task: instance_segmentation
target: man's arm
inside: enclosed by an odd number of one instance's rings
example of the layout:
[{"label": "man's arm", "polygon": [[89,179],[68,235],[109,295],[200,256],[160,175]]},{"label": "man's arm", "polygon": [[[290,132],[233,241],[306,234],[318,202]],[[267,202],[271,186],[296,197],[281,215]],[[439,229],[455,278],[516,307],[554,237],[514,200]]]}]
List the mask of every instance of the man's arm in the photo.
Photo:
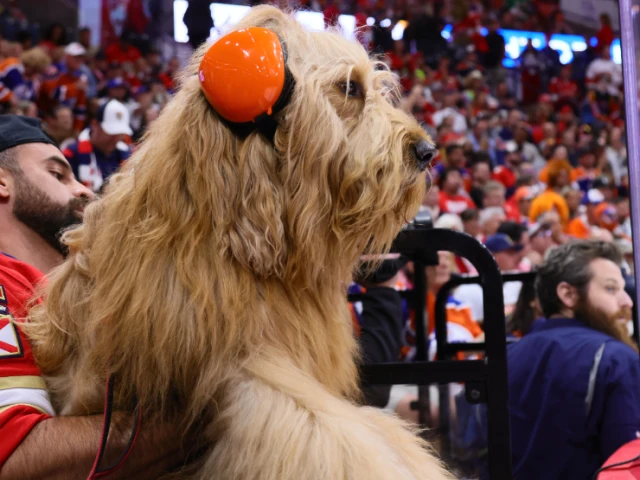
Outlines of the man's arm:
[{"label": "man's arm", "polygon": [[604,351],[601,362],[600,371],[596,381],[596,387],[602,390],[603,406],[603,415],[600,421],[599,433],[600,451],[603,459],[607,459],[620,447],[629,441],[637,439],[640,432],[640,361],[636,352],[620,342],[607,342]]},{"label": "man's arm", "polygon": [[[39,422],[8,459],[0,471],[0,480],[30,480],[44,478],[51,480],[85,480],[91,470],[99,444],[103,419],[101,415],[81,417],[55,417]],[[173,425],[147,426],[143,423],[137,440],[132,452],[122,467],[107,477],[111,479],[154,479],[185,463],[186,454],[183,449],[185,434]],[[102,465],[111,466],[125,451],[134,422],[131,416],[115,412],[112,418],[111,432]]]}]

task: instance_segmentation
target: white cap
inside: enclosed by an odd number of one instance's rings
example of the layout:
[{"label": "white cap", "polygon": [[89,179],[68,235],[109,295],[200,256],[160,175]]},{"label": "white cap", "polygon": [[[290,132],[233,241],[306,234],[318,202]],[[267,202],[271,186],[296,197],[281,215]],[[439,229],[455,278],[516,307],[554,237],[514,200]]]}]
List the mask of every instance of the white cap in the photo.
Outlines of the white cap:
[{"label": "white cap", "polygon": [[601,191],[597,189],[593,188],[588,191],[587,196],[587,203],[594,205],[602,202],[605,201],[605,198]]},{"label": "white cap", "polygon": [[71,43],[65,47],[64,52],[66,55],[73,56],[83,56],[87,54],[86,50],[80,43],[76,42]]},{"label": "white cap", "polygon": [[133,132],[129,125],[130,117],[128,109],[119,101],[112,99],[107,102],[99,109],[97,117],[104,132],[110,135],[120,135],[124,134],[132,136]]}]

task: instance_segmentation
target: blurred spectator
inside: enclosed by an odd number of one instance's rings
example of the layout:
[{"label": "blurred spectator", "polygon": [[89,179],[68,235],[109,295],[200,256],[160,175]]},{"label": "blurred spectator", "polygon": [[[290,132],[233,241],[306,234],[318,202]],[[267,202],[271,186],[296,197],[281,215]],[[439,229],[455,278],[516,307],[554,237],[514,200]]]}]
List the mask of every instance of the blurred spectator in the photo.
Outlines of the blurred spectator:
[{"label": "blurred spectator", "polygon": [[480,211],[479,218],[480,227],[482,232],[482,240],[495,234],[500,224],[506,220],[506,216],[503,207],[489,207]]},{"label": "blurred spectator", "polygon": [[[513,241],[508,235],[501,233],[497,233],[487,237],[484,243],[486,247],[493,255],[501,272],[504,273],[515,272],[523,257],[524,245]],[[482,286],[475,284],[462,285],[455,291],[455,297],[464,304],[470,305],[473,316],[478,322],[482,322],[484,318],[483,299]],[[521,282],[506,282],[503,287],[505,309],[505,313],[510,314],[516,303],[522,286]]]},{"label": "blurred spectator", "polygon": [[542,53],[533,47],[532,39],[528,39],[528,43],[518,59],[521,66],[521,81],[523,90],[522,99],[522,104],[526,106],[531,105],[535,103],[542,89],[543,79],[546,69],[546,62]]},{"label": "blurred spectator", "polygon": [[43,93],[56,104],[63,104],[68,106],[74,111],[74,128],[78,131],[82,129],[86,120],[87,104],[87,91],[89,79],[84,68],[86,51],[82,45],[74,42],[65,47],[64,52],[64,71],[61,72],[52,79],[44,82],[43,87]]},{"label": "blurred spectator", "polygon": [[533,200],[529,214],[530,220],[535,222],[541,214],[553,210],[558,211],[562,223],[565,225],[569,222],[569,209],[565,199],[559,192],[570,183],[571,167],[566,160],[554,159],[549,161],[547,165],[548,169],[547,189]]},{"label": "blurred spectator", "polygon": [[540,322],[544,321],[535,290],[534,281],[523,283],[523,284],[513,312],[507,320],[507,334],[511,334],[519,339],[530,332],[535,322]]},{"label": "blurred spectator", "polygon": [[611,19],[607,13],[602,13],[599,18],[600,22],[600,28],[596,34],[597,46],[607,46],[612,44],[614,39],[614,35],[613,30],[611,26]]},{"label": "blurred spectator", "polygon": [[496,158],[495,154],[496,142],[489,130],[489,122],[487,117],[483,116],[480,116],[471,121],[472,127],[466,138],[470,141],[474,152],[482,151],[487,153],[491,162],[495,162]]},{"label": "blurred spectator", "polygon": [[[425,271],[426,281],[428,290],[426,299],[428,324],[426,329],[429,336],[429,360],[434,360],[436,356],[435,327],[435,304],[436,298],[442,287],[452,278],[452,253],[440,251],[438,255],[439,262],[437,266],[426,266]],[[484,340],[484,335],[473,314],[473,309],[457,298],[456,292],[448,296],[446,307],[447,335],[449,342],[475,342]],[[410,404],[417,399],[416,387],[399,389],[397,393],[401,398],[394,400],[394,410],[405,420],[417,423],[418,419],[417,411],[410,408]],[[410,361],[415,355],[415,315],[411,315],[407,324],[405,332],[406,344],[403,352],[405,361]],[[464,359],[463,351],[458,358]]]},{"label": "blurred spectator", "polygon": [[515,140],[510,140],[505,143],[504,150],[504,164],[496,166],[493,171],[492,178],[501,183],[511,192],[515,187],[520,167],[523,161],[523,156],[520,147]]},{"label": "blurred spectator", "polygon": [[549,224],[541,223],[530,223],[528,226],[528,231],[530,242],[530,250],[525,254],[533,266],[538,265],[542,262],[545,255],[554,245],[551,226]]},{"label": "blurred spectator", "polygon": [[463,225],[463,231],[468,234],[476,238],[481,238],[481,229],[479,219],[479,211],[475,209],[465,209],[460,215],[461,220]]},{"label": "blurred spectator", "polygon": [[424,195],[420,210],[427,210],[430,212],[433,219],[437,219],[440,214],[440,208],[439,204],[440,198],[440,190],[437,184],[428,184],[428,188]]},{"label": "blurred spectator", "polygon": [[559,52],[551,47],[550,43],[551,41],[551,34],[546,32],[545,39],[546,39],[544,47],[540,51],[540,55],[544,63],[543,62],[542,78],[543,86],[542,90],[546,91],[552,78],[559,75],[561,65]]},{"label": "blurred spectator", "polygon": [[530,249],[530,239],[527,226],[513,221],[507,221],[500,224],[497,231],[498,234],[506,234],[515,244],[522,245],[522,253],[520,261],[514,269],[521,272],[529,272],[533,266],[527,256]]},{"label": "blurred spectator", "polygon": [[622,85],[622,72],[621,65],[616,64],[611,58],[610,51],[610,45],[598,45],[599,54],[589,65],[586,72],[586,79],[592,87],[597,89],[603,93],[607,93],[616,96],[620,93],[620,89]]},{"label": "blurred spectator", "polygon": [[91,126],[81,132],[76,143],[70,145],[62,151],[70,164],[77,179],[83,184],[95,192],[99,192],[107,180],[131,154],[130,147],[123,141],[133,133],[129,125],[129,113],[125,106],[115,100],[110,100],[99,109],[96,119],[91,122]]},{"label": "blurred spectator", "polygon": [[453,132],[460,134],[466,133],[467,129],[467,122],[464,114],[460,111],[461,101],[461,97],[457,89],[449,87],[445,89],[442,107],[433,114],[433,120],[435,125],[438,126],[443,122],[445,118],[449,117],[453,119],[453,125],[452,123]]},{"label": "blurred spectator", "polygon": [[603,175],[598,177],[594,180],[592,184],[592,188],[597,189],[603,196],[605,201],[610,201],[614,199],[615,193],[615,189],[612,180],[607,176]]},{"label": "blurred spectator", "polygon": [[129,86],[127,82],[121,77],[117,77],[108,81],[106,85],[106,96],[105,101],[112,99],[118,100],[119,102],[124,103],[128,95],[129,91]]},{"label": "blurred spectator", "polygon": [[509,219],[526,226],[529,220],[529,213],[532,201],[535,197],[535,188],[527,186],[523,186],[516,189],[509,202],[506,203],[504,207],[506,214]]},{"label": "blurred spectator", "polygon": [[[113,43],[106,48],[105,52],[107,60],[111,63],[118,62],[116,63],[122,64],[129,62],[136,62],[141,56],[140,51],[134,46],[131,43],[129,35],[125,33],[121,35],[118,42]],[[207,16],[211,19],[210,15]]]},{"label": "blurred spectator", "polygon": [[49,53],[58,47],[64,46],[68,44],[67,37],[67,33],[65,28],[62,24],[58,23],[53,23],[47,27],[47,28],[44,32],[41,42],[38,44],[41,46]]},{"label": "blurred spectator", "polygon": [[0,102],[12,104],[16,104],[20,101],[27,101],[32,102],[37,99],[39,92],[41,76],[51,64],[51,60],[46,51],[41,48],[36,47],[26,51],[18,58],[10,57],[0,61]]},{"label": "blurred spectator", "polygon": [[92,46],[91,41],[91,37],[92,33],[90,28],[84,27],[79,30],[78,35],[78,41],[85,49],[89,57],[94,57],[98,51],[97,47]]},{"label": "blurred spectator", "polygon": [[494,180],[486,182],[483,188],[483,193],[482,208],[499,207],[504,209],[505,203],[506,190],[505,186],[501,183]]},{"label": "blurred spectator", "polygon": [[177,86],[176,82],[180,67],[179,61],[177,57],[172,57],[168,62],[166,71],[162,73],[158,77],[162,81],[167,91],[172,92],[176,90]]},{"label": "blurred spectator", "polygon": [[469,193],[470,197],[480,209],[483,205],[483,189],[487,182],[491,180],[491,170],[490,159],[485,152],[477,152],[474,156],[473,162],[471,166],[471,175]]},{"label": "blurred spectator", "polygon": [[458,169],[454,167],[448,167],[439,178],[439,185],[440,189],[439,198],[439,208],[442,213],[449,213],[458,214],[468,208],[474,208],[475,206],[471,198],[460,193],[462,189],[463,185],[462,177]]},{"label": "blurred spectator", "polygon": [[484,55],[483,61],[483,65],[487,74],[487,84],[494,93],[498,85],[504,78],[504,72],[502,64],[505,54],[505,42],[503,36],[498,32],[499,24],[496,19],[492,19],[487,25],[488,32],[485,38],[487,46],[487,51]]},{"label": "blurred spectator", "polygon": [[46,115],[43,122],[42,127],[49,137],[53,139],[58,147],[62,150],[67,146],[66,143],[74,141],[73,114],[70,108],[63,105],[59,105],[52,110],[51,113]]},{"label": "blurred spectator", "polygon": [[572,64],[567,64],[560,67],[560,74],[551,78],[549,88],[549,92],[553,101],[558,105],[561,102],[565,102],[576,103],[578,100],[579,88],[577,83],[572,78],[573,74],[572,69]]}]

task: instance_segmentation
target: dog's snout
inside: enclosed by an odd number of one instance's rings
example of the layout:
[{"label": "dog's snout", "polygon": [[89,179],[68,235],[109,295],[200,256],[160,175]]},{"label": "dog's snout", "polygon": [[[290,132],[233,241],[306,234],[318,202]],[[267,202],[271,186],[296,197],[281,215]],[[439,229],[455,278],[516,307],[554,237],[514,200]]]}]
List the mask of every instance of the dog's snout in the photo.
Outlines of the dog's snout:
[{"label": "dog's snout", "polygon": [[413,145],[414,154],[419,165],[421,171],[424,171],[429,165],[436,155],[437,151],[435,145],[425,140],[421,140]]}]

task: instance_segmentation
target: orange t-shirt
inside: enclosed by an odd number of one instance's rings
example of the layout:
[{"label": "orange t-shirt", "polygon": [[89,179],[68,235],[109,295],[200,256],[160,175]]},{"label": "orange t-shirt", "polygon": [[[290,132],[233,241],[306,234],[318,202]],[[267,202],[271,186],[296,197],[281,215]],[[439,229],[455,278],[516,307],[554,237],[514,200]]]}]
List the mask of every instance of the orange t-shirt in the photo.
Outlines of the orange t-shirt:
[{"label": "orange t-shirt", "polygon": [[589,238],[590,234],[590,229],[588,223],[585,223],[585,219],[583,216],[579,216],[574,218],[568,223],[565,233],[573,237],[581,239],[585,239]]},{"label": "orange t-shirt", "polygon": [[529,217],[532,222],[536,222],[539,216],[542,214],[552,210],[556,210],[560,216],[561,222],[563,225],[567,225],[569,221],[570,213],[567,203],[563,196],[559,194],[552,189],[548,189],[533,200],[530,208]]}]

